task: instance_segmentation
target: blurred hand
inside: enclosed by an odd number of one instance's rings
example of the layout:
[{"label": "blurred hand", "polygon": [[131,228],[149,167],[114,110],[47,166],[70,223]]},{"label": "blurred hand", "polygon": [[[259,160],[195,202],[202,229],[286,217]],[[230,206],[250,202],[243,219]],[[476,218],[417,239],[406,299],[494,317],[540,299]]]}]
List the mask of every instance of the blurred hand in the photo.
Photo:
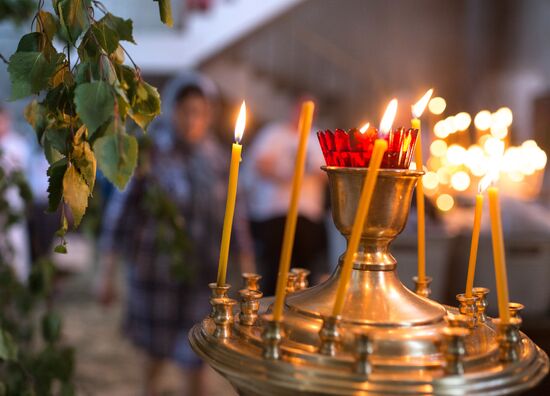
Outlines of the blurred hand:
[{"label": "blurred hand", "polygon": [[265,155],[257,159],[256,164],[256,168],[262,177],[269,179],[277,179],[278,176],[277,171],[277,160],[276,156],[272,155]]},{"label": "blurred hand", "polygon": [[105,307],[109,307],[118,300],[118,291],[115,284],[114,280],[110,277],[102,277],[103,279],[98,280],[95,288],[95,292],[98,303]]},{"label": "blurred hand", "polygon": [[96,296],[98,303],[106,307],[110,306],[118,300],[118,292],[116,282],[116,273],[115,269],[116,259],[113,255],[107,255],[106,257],[100,260],[99,271],[94,287]]}]

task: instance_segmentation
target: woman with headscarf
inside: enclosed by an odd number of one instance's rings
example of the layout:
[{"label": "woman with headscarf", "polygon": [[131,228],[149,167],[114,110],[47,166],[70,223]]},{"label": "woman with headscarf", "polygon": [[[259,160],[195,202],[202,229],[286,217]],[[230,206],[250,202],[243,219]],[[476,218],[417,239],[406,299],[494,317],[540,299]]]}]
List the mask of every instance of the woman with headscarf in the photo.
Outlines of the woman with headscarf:
[{"label": "woman with headscarf", "polygon": [[[122,253],[126,262],[128,291],[125,330],[133,343],[146,352],[147,358],[144,376],[145,395],[155,395],[158,390],[158,379],[162,361],[168,359],[175,360],[184,370],[185,380],[192,395],[202,395],[201,360],[191,351],[187,337],[188,329],[207,315],[209,296],[208,283],[216,280],[216,275],[227,187],[228,150],[222,150],[209,130],[212,117],[212,102],[216,95],[215,87],[209,80],[196,74],[186,74],[169,83],[163,96],[163,119],[151,133],[155,141],[142,159],[139,169],[125,192],[114,197],[107,209],[104,234],[102,238],[102,250],[106,255],[100,285],[100,297],[105,303],[112,299],[115,246]],[[253,250],[242,214],[236,216],[234,246],[245,257]],[[167,240],[179,243],[173,234],[182,224],[189,247],[175,255]],[[184,279],[175,275],[174,261],[184,256],[177,274],[184,274]]]}]

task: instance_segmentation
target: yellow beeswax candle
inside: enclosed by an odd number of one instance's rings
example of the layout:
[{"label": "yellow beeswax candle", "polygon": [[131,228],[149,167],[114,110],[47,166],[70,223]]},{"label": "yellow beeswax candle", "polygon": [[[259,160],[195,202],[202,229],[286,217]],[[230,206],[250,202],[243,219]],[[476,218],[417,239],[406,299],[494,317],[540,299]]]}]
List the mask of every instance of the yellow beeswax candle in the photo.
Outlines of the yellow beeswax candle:
[{"label": "yellow beeswax candle", "polygon": [[235,143],[232,144],[232,149],[226,205],[220,249],[219,262],[217,278],[217,286],[223,286],[226,282],[227,266],[229,254],[230,242],[234,213],[236,199],[238,180],[239,167],[241,158],[242,147],[240,143],[244,130],[246,122],[246,106],[243,100],[236,124],[235,131]]},{"label": "yellow beeswax candle", "polygon": [[[426,277],[425,232],[425,201],[422,181],[422,177],[418,182],[416,188],[417,216],[417,228],[418,262],[418,282],[424,282]],[[421,126],[420,117],[423,113],[433,93],[433,89],[429,89],[424,95],[412,108],[413,119],[411,121],[412,128],[418,130],[415,151],[415,155],[416,171],[423,171],[422,139],[421,134]]]},{"label": "yellow beeswax candle", "polygon": [[296,226],[298,213],[298,204],[300,189],[304,171],[307,152],[307,146],[308,140],[311,130],[314,108],[314,103],[311,101],[307,101],[302,105],[299,124],[299,141],[298,150],[296,156],[289,208],[286,219],[277,280],[275,300],[273,308],[273,319],[276,321],[281,321],[286,291],[288,271],[289,272]]},{"label": "yellow beeswax candle", "polygon": [[348,286],[352,271],[354,258],[357,251],[368,212],[377,180],[378,176],[378,172],[384,154],[387,149],[387,142],[383,139],[376,139],[374,145],[373,151],[369,165],[369,170],[364,181],[358,206],[350,237],[339,280],[335,301],[333,308],[333,316],[341,315],[343,309]]},{"label": "yellow beeswax candle", "polygon": [[[344,259],[342,266],[333,308],[333,316],[337,316],[341,315],[344,305],[353,266],[353,262],[358,249],[365,222],[368,216],[368,213],[378,176],[378,171],[387,147],[387,141],[382,138],[375,139],[375,142],[369,164],[369,170],[364,180],[352,229]],[[397,109],[397,99],[392,99],[388,105],[381,122],[379,132],[381,136],[387,135],[391,129]]]},{"label": "yellow beeswax candle", "polygon": [[482,210],[484,198],[483,197],[481,186],[480,187],[480,192],[476,196],[475,206],[474,219],[471,243],[469,260],[467,276],[466,288],[465,293],[466,297],[472,297],[472,291],[474,283],[478,247],[481,223]]},{"label": "yellow beeswax candle", "polygon": [[501,218],[499,196],[499,189],[493,186],[488,188],[488,198],[491,222],[491,227],[493,254],[497,291],[497,296],[499,312],[499,317],[503,323],[509,323],[510,319],[508,287],[504,245]]}]

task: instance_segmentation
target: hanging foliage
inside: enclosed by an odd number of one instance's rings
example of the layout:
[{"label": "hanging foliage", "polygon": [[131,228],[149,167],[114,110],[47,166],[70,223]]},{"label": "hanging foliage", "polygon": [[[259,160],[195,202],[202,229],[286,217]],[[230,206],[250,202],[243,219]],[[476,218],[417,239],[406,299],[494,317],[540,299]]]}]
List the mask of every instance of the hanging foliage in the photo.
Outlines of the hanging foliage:
[{"label": "hanging foliage", "polygon": [[[128,55],[123,45],[135,42],[133,35],[133,21],[112,15],[101,2],[90,0],[52,0],[54,13],[43,9],[43,0],[40,0],[31,26],[33,31],[20,39],[16,52],[9,59],[8,70],[11,83],[11,100],[38,95],[26,108],[26,118],[33,128],[49,162],[49,211],[57,211],[61,205],[61,226],[58,233],[62,241],[55,251],[66,251],[64,236],[70,222],[77,227],[85,213],[95,181],[97,167],[121,190],[125,187],[136,168],[138,151],[136,137],[127,132],[127,124],[130,119],[145,132],[150,123],[160,112],[160,98],[157,90],[142,79],[139,68]],[[168,25],[173,24],[169,0],[158,0],[161,20]],[[130,60],[130,64],[124,64],[126,55]]]}]

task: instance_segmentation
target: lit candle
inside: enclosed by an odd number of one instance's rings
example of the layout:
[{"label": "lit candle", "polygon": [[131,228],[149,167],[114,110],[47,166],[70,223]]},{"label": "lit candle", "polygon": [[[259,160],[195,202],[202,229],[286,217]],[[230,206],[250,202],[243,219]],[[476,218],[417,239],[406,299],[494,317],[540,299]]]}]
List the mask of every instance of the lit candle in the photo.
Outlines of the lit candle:
[{"label": "lit candle", "polygon": [[299,141],[298,150],[296,156],[289,208],[286,219],[277,280],[275,300],[273,308],[273,317],[274,321],[280,321],[282,317],[285,296],[286,294],[287,278],[290,267],[295,232],[298,214],[298,203],[300,188],[304,172],[307,149],[308,138],[310,134],[314,109],[314,103],[311,101],[306,101],[302,106],[299,124]]},{"label": "lit candle", "polygon": [[[385,139],[379,137],[375,141],[373,150],[369,165],[369,169],[364,181],[355,218],[341,270],[335,301],[333,308],[333,316],[340,316],[343,309],[348,286],[352,271],[354,258],[358,249],[361,237],[376,183],[381,162],[388,145]],[[380,135],[386,135],[391,129],[397,109],[397,100],[392,98],[382,119],[379,131]],[[368,130],[368,127],[363,130]]]},{"label": "lit candle", "polygon": [[476,195],[474,219],[471,243],[469,260],[467,278],[465,293],[466,297],[472,297],[472,291],[474,283],[478,247],[481,223],[483,200],[483,193],[487,188],[491,180],[487,174],[480,182],[478,188],[478,194]]},{"label": "lit candle", "polygon": [[220,252],[217,279],[217,286],[225,286],[231,234],[234,213],[237,189],[239,168],[241,157],[242,147],[240,143],[244,132],[246,121],[246,106],[243,100],[236,123],[235,130],[235,141],[232,146],[232,151],[227,196]]},{"label": "lit candle", "polygon": [[491,223],[491,227],[493,254],[497,292],[497,296],[499,312],[499,317],[503,323],[509,323],[510,319],[508,287],[504,245],[501,220],[499,196],[499,191],[497,187],[492,186],[487,189]]},{"label": "lit candle", "polygon": [[[425,242],[425,206],[422,179],[420,179],[416,187],[417,215],[417,234],[418,256],[418,282],[424,282],[426,275]],[[413,118],[411,121],[412,129],[418,129],[418,133],[416,141],[415,156],[416,167],[417,171],[422,171],[423,169],[422,143],[421,138],[421,125],[420,118],[424,111],[433,93],[433,89],[429,89],[417,103],[412,106],[412,112]]]}]

